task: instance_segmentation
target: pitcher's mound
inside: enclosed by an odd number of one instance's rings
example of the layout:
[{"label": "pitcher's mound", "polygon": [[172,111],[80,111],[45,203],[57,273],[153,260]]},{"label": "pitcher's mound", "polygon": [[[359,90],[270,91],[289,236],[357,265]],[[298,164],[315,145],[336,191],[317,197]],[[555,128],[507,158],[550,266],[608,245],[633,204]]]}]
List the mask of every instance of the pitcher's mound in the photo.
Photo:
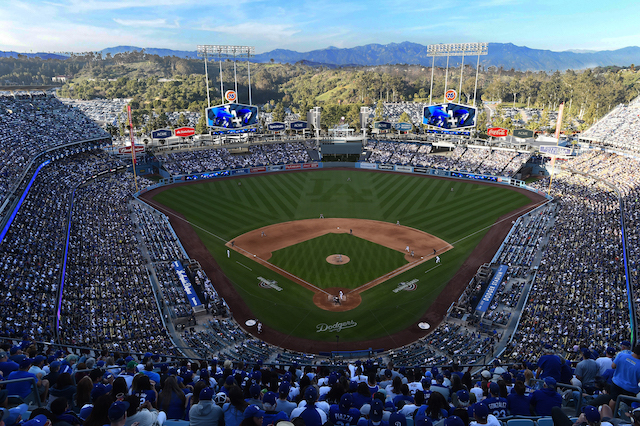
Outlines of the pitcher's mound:
[{"label": "pitcher's mound", "polygon": [[326,261],[331,264],[338,265],[347,264],[350,260],[349,256],[338,254],[332,254],[326,258]]}]

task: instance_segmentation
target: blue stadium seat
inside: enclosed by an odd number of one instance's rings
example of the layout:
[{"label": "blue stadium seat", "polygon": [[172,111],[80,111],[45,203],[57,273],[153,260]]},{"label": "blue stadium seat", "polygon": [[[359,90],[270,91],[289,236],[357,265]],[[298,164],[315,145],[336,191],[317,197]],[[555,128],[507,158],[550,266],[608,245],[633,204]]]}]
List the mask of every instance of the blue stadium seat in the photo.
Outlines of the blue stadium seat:
[{"label": "blue stadium seat", "polygon": [[537,423],[537,426],[553,426],[553,419],[550,417],[543,417],[539,419],[538,419],[536,423]]},{"label": "blue stadium seat", "polygon": [[535,426],[535,422],[531,419],[512,419],[507,421],[507,426]]}]

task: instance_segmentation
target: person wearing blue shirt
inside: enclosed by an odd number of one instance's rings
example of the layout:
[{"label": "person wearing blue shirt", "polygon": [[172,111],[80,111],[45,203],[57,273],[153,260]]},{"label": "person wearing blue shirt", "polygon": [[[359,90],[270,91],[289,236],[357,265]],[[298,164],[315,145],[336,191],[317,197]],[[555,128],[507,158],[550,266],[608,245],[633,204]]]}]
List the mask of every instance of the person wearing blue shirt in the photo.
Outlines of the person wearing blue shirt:
[{"label": "person wearing blue shirt", "polygon": [[609,403],[610,407],[614,409],[617,396],[621,394],[626,395],[635,396],[640,390],[638,384],[640,381],[640,343],[634,347],[632,354],[622,352],[613,360],[612,367],[614,370],[611,389],[609,393],[612,399]]},{"label": "person wearing blue shirt", "polygon": [[544,380],[543,389],[537,390],[531,395],[530,404],[531,412],[538,416],[551,416],[552,408],[556,406],[562,406],[562,397],[556,390],[556,381],[553,377],[547,376]]},{"label": "person wearing blue shirt", "polygon": [[353,399],[352,394],[346,393],[342,395],[339,404],[335,404],[331,405],[329,413],[329,419],[335,426],[355,426],[360,418],[360,411],[353,406]]},{"label": "person wearing blue shirt", "polygon": [[526,387],[523,381],[517,380],[511,393],[507,397],[508,404],[509,410],[510,415],[524,415],[528,416],[531,415],[530,408],[530,395],[526,395]]},{"label": "person wearing blue shirt", "polygon": [[505,398],[499,396],[500,392],[500,387],[496,382],[491,382],[489,386],[489,390],[490,396],[481,402],[483,404],[487,406],[490,414],[492,414],[497,417],[506,417],[508,408],[508,400]]},{"label": "person wearing blue shirt", "polygon": [[543,379],[549,376],[553,377],[557,383],[561,378],[561,373],[563,361],[558,355],[554,354],[553,348],[549,345],[545,345],[545,352],[546,354],[540,357],[537,364],[538,366],[536,373],[536,378]]}]

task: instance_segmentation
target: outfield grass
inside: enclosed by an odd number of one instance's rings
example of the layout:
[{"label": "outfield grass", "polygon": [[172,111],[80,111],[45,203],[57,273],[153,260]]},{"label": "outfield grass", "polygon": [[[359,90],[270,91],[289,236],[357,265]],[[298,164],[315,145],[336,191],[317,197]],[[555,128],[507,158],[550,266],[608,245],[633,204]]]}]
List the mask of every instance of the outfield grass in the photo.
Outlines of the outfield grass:
[{"label": "outfield grass", "polygon": [[[208,249],[257,318],[267,325],[287,334],[329,342],[335,341],[335,334],[316,332],[317,324],[354,321],[358,326],[340,331],[340,341],[353,341],[374,338],[395,333],[414,323],[428,308],[499,216],[529,203],[527,197],[506,187],[496,187],[454,180],[434,179],[420,176],[350,170],[319,170],[321,171],[269,174],[236,179],[212,180],[192,185],[171,188],[155,196],[155,200],[181,213],[190,221]],[[437,266],[432,259],[361,294],[363,302],[355,309],[344,312],[331,312],[320,309],[313,304],[311,292],[267,268],[235,252],[227,259],[225,243],[246,232],[266,225],[294,220],[317,218],[321,212],[326,217],[360,218],[400,223],[434,235],[454,245],[453,249],[441,255],[442,263]],[[418,279],[417,290],[410,292],[392,292],[399,282]],[[258,276],[276,280],[283,291],[263,289],[257,283]]]},{"label": "outfield grass", "polygon": [[[273,252],[269,262],[321,288],[340,287],[354,289],[408,263],[402,253],[349,234],[328,234]],[[332,254],[342,254],[351,258],[348,263],[340,265],[329,264],[325,259]]]}]

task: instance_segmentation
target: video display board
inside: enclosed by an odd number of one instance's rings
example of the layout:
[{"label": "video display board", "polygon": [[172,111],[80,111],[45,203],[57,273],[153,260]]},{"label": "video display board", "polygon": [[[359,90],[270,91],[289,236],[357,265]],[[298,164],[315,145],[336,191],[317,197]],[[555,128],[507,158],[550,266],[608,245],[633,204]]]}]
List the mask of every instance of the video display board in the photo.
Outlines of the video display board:
[{"label": "video display board", "polygon": [[425,107],[423,111],[423,124],[443,129],[458,129],[475,127],[476,123],[476,109],[470,106],[452,103],[445,103],[441,104],[437,104]]},{"label": "video display board", "polygon": [[232,103],[206,108],[206,114],[207,126],[217,130],[223,130],[242,129],[258,125],[258,108],[254,106]]}]

